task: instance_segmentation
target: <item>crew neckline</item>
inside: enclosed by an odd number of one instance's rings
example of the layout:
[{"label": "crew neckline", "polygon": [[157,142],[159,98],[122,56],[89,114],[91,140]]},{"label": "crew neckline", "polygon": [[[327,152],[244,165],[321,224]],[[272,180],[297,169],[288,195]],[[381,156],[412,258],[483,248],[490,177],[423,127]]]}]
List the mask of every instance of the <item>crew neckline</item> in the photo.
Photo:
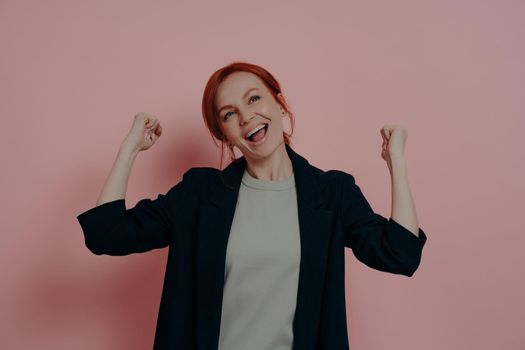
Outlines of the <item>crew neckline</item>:
[{"label": "crew neckline", "polygon": [[266,190],[284,190],[292,188],[295,186],[295,175],[294,173],[286,179],[277,181],[269,180],[258,179],[250,175],[248,171],[245,168],[242,179],[242,183],[247,186],[252,188]]}]

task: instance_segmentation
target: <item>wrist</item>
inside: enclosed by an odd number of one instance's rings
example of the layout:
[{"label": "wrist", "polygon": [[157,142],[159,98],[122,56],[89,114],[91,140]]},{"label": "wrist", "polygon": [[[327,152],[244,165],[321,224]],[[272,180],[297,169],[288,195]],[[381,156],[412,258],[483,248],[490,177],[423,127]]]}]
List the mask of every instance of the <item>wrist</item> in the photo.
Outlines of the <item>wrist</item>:
[{"label": "wrist", "polygon": [[393,153],[391,154],[390,155],[390,159],[393,161],[404,161],[405,159],[405,158],[404,154],[400,153]]},{"label": "wrist", "polygon": [[140,150],[139,150],[135,147],[132,145],[125,142],[124,142],[120,145],[119,149],[119,153],[134,157],[138,154]]}]

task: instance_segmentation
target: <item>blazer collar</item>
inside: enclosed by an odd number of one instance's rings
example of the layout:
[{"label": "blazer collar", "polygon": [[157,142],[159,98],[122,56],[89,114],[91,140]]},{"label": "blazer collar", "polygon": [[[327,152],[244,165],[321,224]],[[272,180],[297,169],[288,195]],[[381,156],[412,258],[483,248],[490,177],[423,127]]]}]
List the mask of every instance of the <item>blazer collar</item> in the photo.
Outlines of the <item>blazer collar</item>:
[{"label": "blazer collar", "polygon": [[[291,160],[294,172],[297,196],[299,201],[303,202],[310,207],[314,209],[318,207],[322,204],[322,200],[321,193],[318,182],[313,173],[313,168],[306,159],[296,152],[287,144],[285,144],[287,153]],[[243,174],[247,164],[246,157],[242,156],[229,164],[221,173],[225,186],[219,186],[211,196],[211,202],[217,206],[221,206],[228,195],[232,195],[227,191],[233,191],[237,194],[239,190]]]}]

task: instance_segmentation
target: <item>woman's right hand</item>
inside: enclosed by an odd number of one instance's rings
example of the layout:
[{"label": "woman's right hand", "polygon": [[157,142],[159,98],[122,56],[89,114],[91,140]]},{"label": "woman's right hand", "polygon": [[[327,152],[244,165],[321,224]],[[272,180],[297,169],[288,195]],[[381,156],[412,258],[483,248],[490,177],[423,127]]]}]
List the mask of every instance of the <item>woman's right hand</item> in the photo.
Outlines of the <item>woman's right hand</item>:
[{"label": "woman's right hand", "polygon": [[147,113],[141,112],[136,114],[130,131],[124,141],[125,145],[136,151],[148,150],[157,140],[161,136],[162,130],[160,123],[156,117]]}]

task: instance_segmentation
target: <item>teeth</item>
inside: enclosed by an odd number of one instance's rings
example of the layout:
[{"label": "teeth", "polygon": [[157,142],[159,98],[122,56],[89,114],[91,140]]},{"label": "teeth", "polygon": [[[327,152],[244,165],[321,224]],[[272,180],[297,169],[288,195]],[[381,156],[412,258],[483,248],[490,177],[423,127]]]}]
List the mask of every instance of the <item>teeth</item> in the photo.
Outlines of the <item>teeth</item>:
[{"label": "teeth", "polygon": [[253,134],[261,129],[265,127],[266,124],[262,124],[256,127],[251,131],[247,134],[245,138],[247,139]]}]

